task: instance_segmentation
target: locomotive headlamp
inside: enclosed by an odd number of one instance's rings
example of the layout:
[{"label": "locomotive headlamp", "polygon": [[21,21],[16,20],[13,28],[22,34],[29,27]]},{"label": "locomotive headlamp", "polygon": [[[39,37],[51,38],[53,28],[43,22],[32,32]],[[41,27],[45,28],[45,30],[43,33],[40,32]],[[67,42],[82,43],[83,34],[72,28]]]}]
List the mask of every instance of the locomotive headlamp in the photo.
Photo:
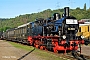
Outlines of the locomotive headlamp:
[{"label": "locomotive headlamp", "polygon": [[66,39],[66,36],[65,35],[61,36],[64,38],[62,39]]},{"label": "locomotive headlamp", "polygon": [[81,36],[82,39],[86,37],[82,36]]},{"label": "locomotive headlamp", "polygon": [[75,30],[75,28],[68,28],[68,30]]}]

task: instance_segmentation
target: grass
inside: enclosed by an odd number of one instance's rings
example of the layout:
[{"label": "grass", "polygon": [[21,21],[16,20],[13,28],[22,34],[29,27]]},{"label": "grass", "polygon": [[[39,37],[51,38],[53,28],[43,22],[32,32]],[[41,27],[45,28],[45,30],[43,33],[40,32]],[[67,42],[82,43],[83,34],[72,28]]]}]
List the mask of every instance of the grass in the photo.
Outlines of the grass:
[{"label": "grass", "polygon": [[[54,55],[42,50],[39,49],[35,49],[33,52],[34,52],[35,55],[45,60],[63,60],[63,59],[61,59],[60,57]],[[13,45],[14,47],[19,48],[26,50],[27,51],[33,50],[35,48],[31,46],[25,46],[25,45],[18,44],[13,42],[9,42],[10,44]],[[65,59],[64,59],[65,60]]]},{"label": "grass", "polygon": [[63,60],[57,56],[54,55],[44,51],[36,49],[37,54],[36,52],[36,54],[39,56],[44,56],[40,58],[43,58],[41,59],[52,60]]},{"label": "grass", "polygon": [[13,42],[9,42],[10,44],[17,48],[19,48],[29,51],[34,49],[35,48],[31,46],[27,46],[19,44]]}]

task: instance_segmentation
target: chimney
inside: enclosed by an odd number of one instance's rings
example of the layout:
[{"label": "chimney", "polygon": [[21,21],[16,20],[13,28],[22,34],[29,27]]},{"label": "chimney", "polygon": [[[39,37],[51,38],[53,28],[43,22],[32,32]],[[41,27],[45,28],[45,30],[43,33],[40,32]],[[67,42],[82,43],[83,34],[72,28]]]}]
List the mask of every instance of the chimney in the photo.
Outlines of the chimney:
[{"label": "chimney", "polygon": [[69,16],[69,7],[65,7],[64,10],[65,17]]}]

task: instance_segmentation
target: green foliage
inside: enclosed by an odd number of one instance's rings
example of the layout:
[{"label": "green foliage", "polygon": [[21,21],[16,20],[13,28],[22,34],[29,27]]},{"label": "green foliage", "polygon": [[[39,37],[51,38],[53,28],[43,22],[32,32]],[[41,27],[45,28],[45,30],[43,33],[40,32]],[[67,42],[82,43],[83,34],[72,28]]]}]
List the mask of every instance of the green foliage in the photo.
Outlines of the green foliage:
[{"label": "green foliage", "polygon": [[11,27],[2,27],[4,28],[0,28],[0,31],[4,31],[4,32]]},{"label": "green foliage", "polygon": [[[35,21],[36,18],[44,18],[45,19],[52,16],[54,12],[55,13],[60,13],[62,17],[63,12],[64,14],[64,9],[60,9],[54,10],[48,9],[41,12],[35,13],[30,14],[20,15],[14,18],[4,19],[5,18],[2,19],[1,17],[0,22],[0,31],[6,31],[6,29],[10,28],[14,28],[20,25],[30,22]],[[75,9],[70,9],[70,15],[76,17],[78,20],[83,19],[89,19],[90,17],[90,9],[87,9],[86,11],[86,4],[84,4],[84,9],[80,9],[80,7],[78,7]]]},{"label": "green foliage", "polygon": [[84,9],[86,12],[86,2],[84,5]]}]

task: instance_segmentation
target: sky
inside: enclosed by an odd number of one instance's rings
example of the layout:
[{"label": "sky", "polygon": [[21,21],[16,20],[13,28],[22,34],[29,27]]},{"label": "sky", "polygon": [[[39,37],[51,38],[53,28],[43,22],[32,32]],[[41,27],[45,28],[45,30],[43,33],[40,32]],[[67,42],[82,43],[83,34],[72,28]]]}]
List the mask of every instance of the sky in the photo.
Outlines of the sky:
[{"label": "sky", "polygon": [[90,7],[90,0],[0,0],[0,18],[13,18],[20,15],[28,14],[40,12],[47,9],[52,9],[53,10],[62,8],[66,7],[70,7],[70,8],[74,9],[78,7],[83,8],[85,3],[86,3],[87,9]]}]

